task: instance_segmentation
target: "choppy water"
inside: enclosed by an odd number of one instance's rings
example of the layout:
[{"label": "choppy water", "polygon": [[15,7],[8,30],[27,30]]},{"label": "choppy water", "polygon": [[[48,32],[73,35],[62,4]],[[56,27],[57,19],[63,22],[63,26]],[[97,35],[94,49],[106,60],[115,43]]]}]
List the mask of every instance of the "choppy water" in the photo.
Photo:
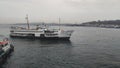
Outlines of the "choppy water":
[{"label": "choppy water", "polygon": [[[2,66],[2,68],[120,68],[120,29],[110,29],[102,28],[84,27],[62,27],[65,29],[71,29],[75,30],[75,31],[70,39],[70,41],[61,41],[49,40],[44,41],[40,40],[24,39],[12,39],[11,37],[11,42],[12,42],[15,48],[15,50],[7,60]],[[9,26],[1,26],[0,24],[0,34],[5,34],[3,35],[9,36]]]}]

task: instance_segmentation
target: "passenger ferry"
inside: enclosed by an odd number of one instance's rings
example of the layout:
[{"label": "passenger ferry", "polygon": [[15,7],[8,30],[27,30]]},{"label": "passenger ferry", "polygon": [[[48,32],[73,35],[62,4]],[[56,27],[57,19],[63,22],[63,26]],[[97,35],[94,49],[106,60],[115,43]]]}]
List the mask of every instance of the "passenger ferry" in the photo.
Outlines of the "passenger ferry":
[{"label": "passenger ferry", "polygon": [[27,38],[33,38],[46,39],[62,39],[69,40],[71,36],[74,31],[72,30],[63,30],[59,28],[60,29],[51,29],[44,27],[39,27],[39,25],[37,25],[35,29],[31,29],[29,25],[28,16],[26,17],[28,28],[18,27],[11,27],[10,33],[10,37],[14,37]]}]

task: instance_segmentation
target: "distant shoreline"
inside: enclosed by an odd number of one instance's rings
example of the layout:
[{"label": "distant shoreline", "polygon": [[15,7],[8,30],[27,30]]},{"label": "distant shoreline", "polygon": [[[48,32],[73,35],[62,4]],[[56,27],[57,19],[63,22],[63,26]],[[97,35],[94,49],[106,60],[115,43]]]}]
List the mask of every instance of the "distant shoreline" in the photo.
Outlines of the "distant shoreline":
[{"label": "distant shoreline", "polygon": [[[60,24],[56,23],[42,23],[44,22],[40,23],[30,23],[30,25],[41,25],[54,26],[76,26],[80,27],[78,26],[87,27],[95,27],[108,28],[120,28],[120,20],[113,20],[101,21],[100,20],[96,21],[86,22],[81,24],[77,24],[69,23],[71,24],[67,23],[62,24],[64,23]],[[17,24],[0,24],[1,25],[28,25],[25,23],[19,23]]]}]

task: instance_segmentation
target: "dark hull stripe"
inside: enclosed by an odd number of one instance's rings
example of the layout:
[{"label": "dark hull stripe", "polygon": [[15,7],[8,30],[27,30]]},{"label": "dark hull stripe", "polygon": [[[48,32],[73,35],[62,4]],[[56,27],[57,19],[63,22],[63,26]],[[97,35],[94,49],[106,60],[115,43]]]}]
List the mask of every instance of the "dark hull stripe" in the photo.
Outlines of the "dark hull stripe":
[{"label": "dark hull stripe", "polygon": [[70,37],[41,37],[29,36],[14,36],[10,35],[11,38],[27,38],[36,39],[40,39],[44,40],[49,39],[58,39],[65,40],[69,40]]}]

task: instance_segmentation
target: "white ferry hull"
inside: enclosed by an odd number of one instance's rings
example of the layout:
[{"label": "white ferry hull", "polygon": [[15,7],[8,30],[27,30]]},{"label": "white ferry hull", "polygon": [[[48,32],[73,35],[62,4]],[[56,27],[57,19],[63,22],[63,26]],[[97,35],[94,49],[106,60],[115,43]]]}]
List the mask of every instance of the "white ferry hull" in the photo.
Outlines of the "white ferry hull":
[{"label": "white ferry hull", "polygon": [[13,34],[13,31],[10,35],[10,37],[17,38],[29,38],[36,39],[34,38],[39,39],[62,39],[69,40],[71,35],[73,31],[63,31],[56,33],[47,33],[33,32],[26,32],[28,31],[24,32],[20,31],[21,32],[14,32]]},{"label": "white ferry hull", "polygon": [[68,40],[71,38],[69,37],[40,37],[42,36],[38,37],[39,36],[35,37],[37,36],[31,36],[27,35],[29,36],[25,35],[27,36],[23,35],[16,35],[10,34],[10,37],[13,38],[25,38],[38,39],[44,39],[42,40],[47,39],[61,39],[65,40],[63,39]]}]

